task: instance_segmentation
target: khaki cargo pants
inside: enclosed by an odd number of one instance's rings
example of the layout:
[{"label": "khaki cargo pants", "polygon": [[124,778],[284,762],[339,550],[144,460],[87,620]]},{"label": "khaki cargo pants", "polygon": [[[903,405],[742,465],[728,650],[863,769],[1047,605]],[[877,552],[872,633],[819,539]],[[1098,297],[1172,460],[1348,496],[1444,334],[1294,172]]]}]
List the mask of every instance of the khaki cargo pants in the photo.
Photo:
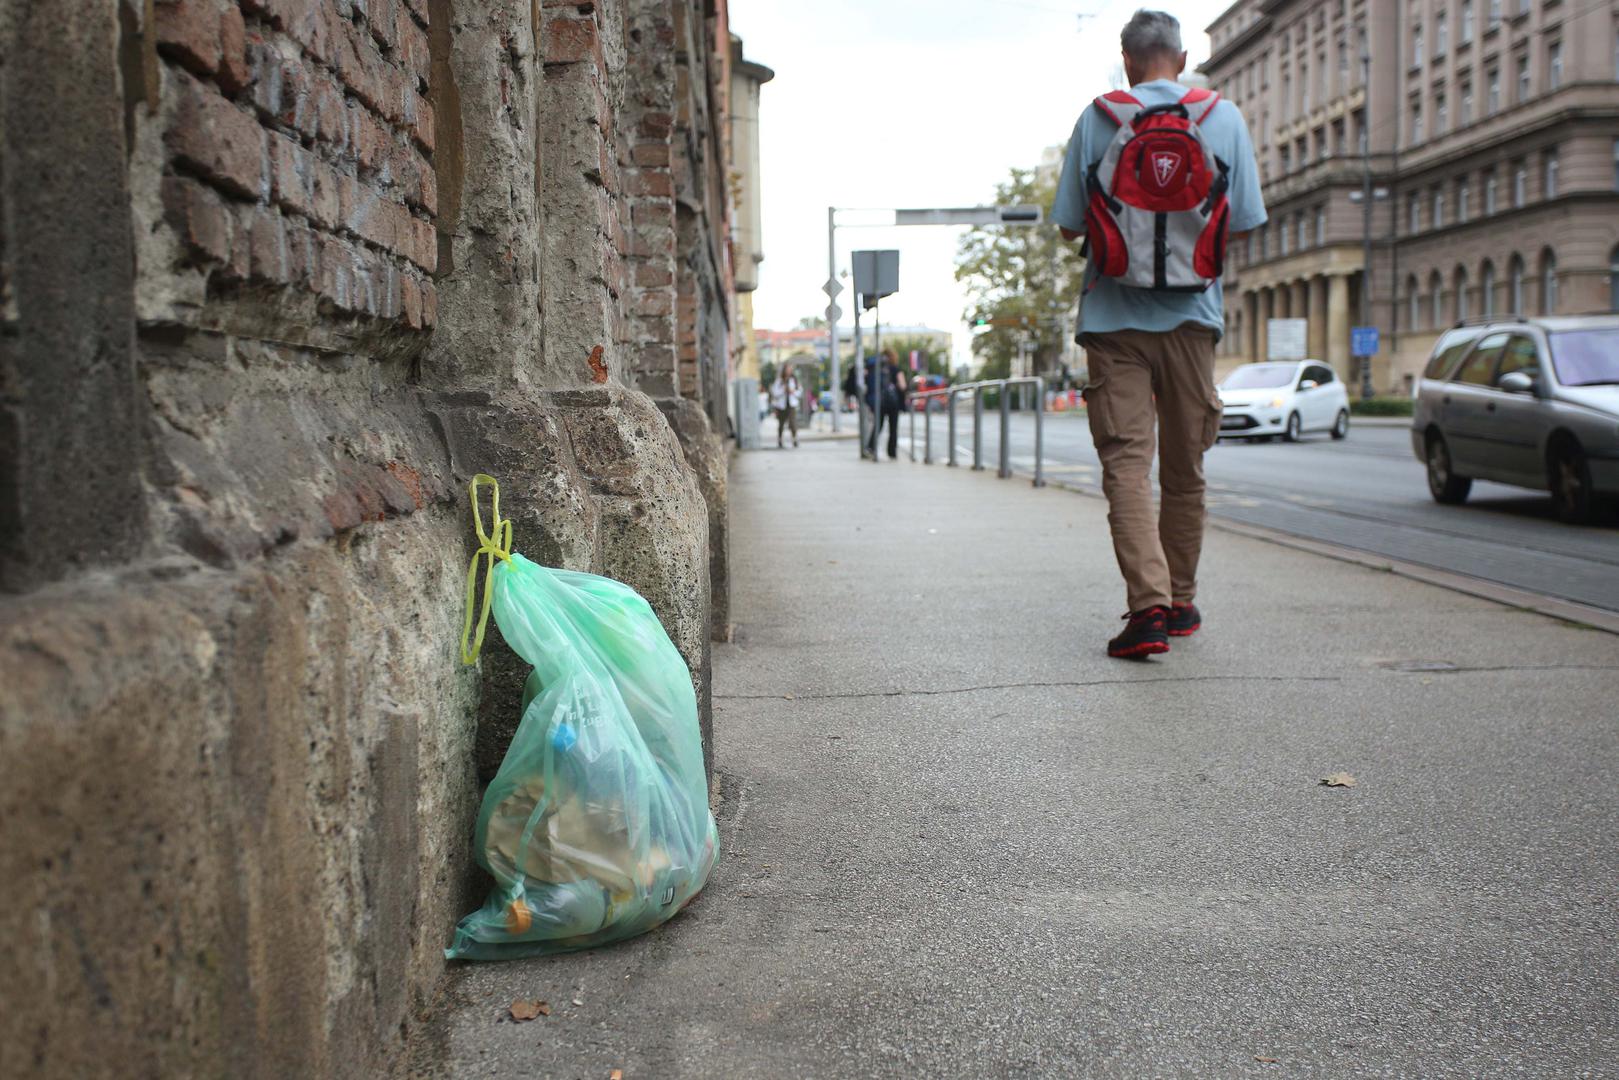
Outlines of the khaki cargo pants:
[{"label": "khaki cargo pants", "polygon": [[[1103,470],[1103,488],[1109,504],[1109,520],[1117,561],[1125,580],[1130,612],[1173,602],[1190,602],[1194,597],[1206,516],[1203,454],[1217,439],[1222,409],[1212,381],[1216,332],[1199,324],[1185,323],[1169,333],[1131,330],[1085,335],[1081,341],[1087,351],[1089,383],[1084,395],[1090,427]],[[1154,506],[1151,478],[1157,424],[1161,509]]]}]

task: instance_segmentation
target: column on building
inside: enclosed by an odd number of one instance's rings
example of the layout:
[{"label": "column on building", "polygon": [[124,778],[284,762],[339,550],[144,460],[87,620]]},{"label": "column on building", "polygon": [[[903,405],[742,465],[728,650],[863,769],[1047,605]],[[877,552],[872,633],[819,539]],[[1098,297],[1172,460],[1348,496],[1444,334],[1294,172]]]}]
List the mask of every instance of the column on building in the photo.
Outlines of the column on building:
[{"label": "column on building", "polygon": [[1260,317],[1259,292],[1252,289],[1244,290],[1242,298],[1244,321],[1244,338],[1243,345],[1248,361],[1256,361],[1261,359],[1260,348]]},{"label": "column on building", "polygon": [[1356,385],[1350,352],[1350,301],[1349,278],[1343,274],[1332,274],[1327,279],[1326,324],[1326,360],[1345,382]]},{"label": "column on building", "polygon": [[1258,316],[1256,320],[1256,344],[1254,361],[1262,361],[1268,359],[1268,328],[1269,320],[1275,317],[1275,290],[1269,286],[1258,291]]},{"label": "column on building", "polygon": [[1307,307],[1307,286],[1305,280],[1299,279],[1290,283],[1288,287],[1290,295],[1290,312],[1292,318],[1308,318],[1309,313]]},{"label": "column on building", "polygon": [[1328,347],[1328,306],[1327,297],[1328,287],[1326,275],[1317,275],[1308,280],[1309,313],[1308,352],[1311,357],[1317,359],[1326,359]]}]

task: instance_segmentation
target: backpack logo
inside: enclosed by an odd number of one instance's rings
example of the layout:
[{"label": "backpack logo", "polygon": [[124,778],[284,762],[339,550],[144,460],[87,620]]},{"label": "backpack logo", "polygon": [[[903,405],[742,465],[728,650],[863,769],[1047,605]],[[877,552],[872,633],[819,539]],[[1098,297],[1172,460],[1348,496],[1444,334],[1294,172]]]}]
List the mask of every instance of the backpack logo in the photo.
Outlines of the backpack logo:
[{"label": "backpack logo", "polygon": [[1181,165],[1182,159],[1179,154],[1164,152],[1153,154],[1152,163],[1160,189],[1166,187]]}]

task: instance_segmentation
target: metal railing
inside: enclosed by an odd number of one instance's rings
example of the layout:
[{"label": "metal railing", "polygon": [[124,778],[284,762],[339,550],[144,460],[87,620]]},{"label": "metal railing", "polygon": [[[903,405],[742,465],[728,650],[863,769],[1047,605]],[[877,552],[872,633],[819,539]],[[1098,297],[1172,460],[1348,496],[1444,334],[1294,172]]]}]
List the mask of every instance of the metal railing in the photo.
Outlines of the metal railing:
[{"label": "metal railing", "polygon": [[[1043,435],[1044,383],[1041,377],[1029,376],[974,382],[913,394],[911,400],[924,402],[921,411],[924,418],[923,464],[933,464],[931,437],[932,410],[930,399],[945,398],[948,423],[948,466],[958,466],[956,398],[970,392],[973,397],[973,470],[983,470],[983,438],[984,391],[988,389],[998,389],[999,421],[999,451],[998,476],[1003,479],[1012,476],[1010,453],[1010,389],[1015,386],[1029,386],[1033,388],[1035,426],[1033,486],[1045,486],[1043,471]],[[910,458],[916,461],[916,409],[912,407],[910,421]]]}]

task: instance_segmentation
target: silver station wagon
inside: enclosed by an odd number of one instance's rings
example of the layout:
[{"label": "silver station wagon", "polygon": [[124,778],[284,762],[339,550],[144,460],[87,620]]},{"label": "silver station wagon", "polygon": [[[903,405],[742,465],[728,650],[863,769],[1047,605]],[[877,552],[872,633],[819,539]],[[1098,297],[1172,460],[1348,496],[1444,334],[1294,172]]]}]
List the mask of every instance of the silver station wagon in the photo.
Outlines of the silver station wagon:
[{"label": "silver station wagon", "polygon": [[1550,492],[1560,517],[1568,522],[1589,522],[1619,490],[1619,315],[1528,318],[1458,326],[1440,338],[1417,386],[1412,432],[1413,452],[1426,464],[1430,493],[1441,503],[1462,503],[1476,478]]}]

